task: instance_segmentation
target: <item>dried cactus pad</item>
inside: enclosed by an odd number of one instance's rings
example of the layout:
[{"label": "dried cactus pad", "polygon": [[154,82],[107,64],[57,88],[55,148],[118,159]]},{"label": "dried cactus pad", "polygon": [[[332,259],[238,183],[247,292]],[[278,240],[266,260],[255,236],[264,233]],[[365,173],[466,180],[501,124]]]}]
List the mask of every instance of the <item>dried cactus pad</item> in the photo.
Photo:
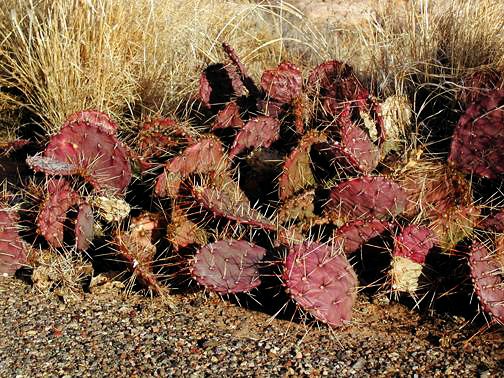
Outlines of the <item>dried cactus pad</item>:
[{"label": "dried cactus pad", "polygon": [[465,113],[460,119],[455,129],[452,141],[450,154],[448,160],[457,168],[465,173],[472,174],[487,178],[494,179],[504,174],[504,89],[490,92],[486,95],[480,97],[476,102],[469,106]]},{"label": "dried cactus pad", "polygon": [[209,244],[198,250],[191,262],[191,273],[198,283],[212,290],[222,294],[248,292],[260,285],[261,282],[259,277],[258,266],[259,263],[266,253],[265,249],[252,243],[242,240],[222,240]]},{"label": "dried cactus pad", "polygon": [[157,216],[148,213],[144,213],[137,217],[132,218],[129,231],[118,231],[115,237],[114,243],[117,249],[117,253],[121,258],[127,262],[129,270],[133,273],[137,280],[141,285],[157,294],[161,294],[162,290],[155,275],[152,271],[152,267],[156,251],[156,247],[152,242],[153,234],[157,232],[159,224]]},{"label": "dried cactus pad", "polygon": [[57,248],[63,246],[64,232],[64,223],[67,217],[66,212],[73,206],[79,203],[80,197],[78,193],[71,188],[69,183],[64,178],[58,179],[51,179],[48,183],[47,187],[48,191],[48,196],[37,218],[38,231],[43,235],[49,244],[53,247]]},{"label": "dried cactus pad", "polygon": [[503,269],[497,261],[497,260],[483,244],[479,242],[474,242],[469,257],[469,264],[471,271],[471,276],[473,281],[474,289],[478,296],[483,310],[491,314],[499,323],[504,323],[504,290]]},{"label": "dried cactus pad", "polygon": [[64,127],[60,130],[59,134],[53,136],[44,152],[45,156],[61,162],[77,165],[79,169],[79,174],[97,190],[119,194],[124,192],[131,179],[131,169],[126,148],[109,129],[105,129],[101,124],[97,125],[86,121],[75,121],[73,122],[66,122]]},{"label": "dried cactus pad", "polygon": [[222,217],[244,224],[247,224],[269,230],[276,230],[275,224],[251,206],[250,202],[243,192],[239,188],[238,183],[231,181],[220,189],[206,187],[204,186],[193,186],[192,193],[197,202],[208,210],[212,211],[215,216]]},{"label": "dried cactus pad", "polygon": [[64,162],[58,160],[50,157],[36,155],[27,157],[26,162],[35,172],[43,172],[47,174],[54,175],[71,175],[78,174],[79,168],[76,164]]},{"label": "dried cactus pad", "polygon": [[305,134],[300,141],[297,147],[292,150],[285,162],[282,174],[279,180],[279,196],[281,200],[285,200],[304,188],[315,184],[315,180],[310,165],[310,150],[313,144],[325,142],[327,138],[324,134],[313,131]]},{"label": "dried cactus pad", "polygon": [[26,253],[24,244],[19,235],[17,227],[19,216],[16,211],[1,204],[0,207],[0,275],[13,275],[19,267],[26,263]]},{"label": "dried cactus pad", "polygon": [[338,326],[351,319],[357,281],[356,275],[346,257],[331,245],[310,241],[293,245],[284,263],[284,271],[282,277],[290,295],[296,302],[300,306],[311,314],[317,319],[331,326]]},{"label": "dried cactus pad", "polygon": [[92,209],[90,205],[86,201],[82,201],[79,207],[78,215],[76,220],[75,229],[75,233],[76,245],[79,250],[83,251],[87,250],[94,238],[94,218]]},{"label": "dried cactus pad", "polygon": [[270,97],[282,103],[288,103],[292,100],[300,95],[303,79],[299,68],[293,64],[288,62],[283,62],[276,69],[264,71],[261,80],[261,87]]},{"label": "dried cactus pad", "polygon": [[268,116],[258,116],[248,121],[236,136],[230,151],[230,158],[232,158],[248,148],[270,147],[272,143],[279,139],[280,135],[280,120]]},{"label": "dried cactus pad", "polygon": [[407,204],[407,196],[404,190],[395,182],[383,176],[365,176],[346,181],[332,188],[330,196],[330,201],[327,206],[330,210],[335,211],[337,216],[342,219],[367,219],[372,218],[383,219],[389,217],[394,217],[402,213]]}]

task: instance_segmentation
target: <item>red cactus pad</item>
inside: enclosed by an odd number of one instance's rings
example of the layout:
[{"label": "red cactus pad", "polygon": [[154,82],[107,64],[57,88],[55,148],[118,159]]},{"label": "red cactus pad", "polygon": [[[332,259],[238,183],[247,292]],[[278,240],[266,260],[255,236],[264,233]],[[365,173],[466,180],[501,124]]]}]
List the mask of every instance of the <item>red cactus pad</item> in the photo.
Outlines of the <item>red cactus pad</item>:
[{"label": "red cactus pad", "polygon": [[240,73],[237,68],[231,65],[224,65],[220,63],[209,65],[201,74],[199,82],[199,96],[203,106],[210,109],[212,105],[216,105],[228,102],[232,96],[241,96],[243,89],[243,84],[240,77]]},{"label": "red cactus pad", "polygon": [[504,233],[504,209],[501,209],[500,211],[484,219],[480,222],[482,228],[489,231],[501,233]]},{"label": "red cactus pad", "polygon": [[354,219],[361,218],[366,219],[373,218],[382,219],[396,216],[403,212],[407,204],[407,196],[404,190],[395,182],[385,177],[379,176],[366,176],[346,181],[332,188],[330,196],[330,201],[327,207],[331,210],[336,212],[337,217]]},{"label": "red cactus pad", "polygon": [[334,60],[322,63],[313,69],[308,78],[308,89],[312,91],[318,91],[324,107],[325,111],[334,116],[338,115],[342,108],[342,103],[350,101],[354,101],[356,105],[361,106],[365,101],[369,93],[359,81],[355,75],[351,66],[339,61]]},{"label": "red cactus pad", "polygon": [[269,230],[276,230],[275,224],[255,209],[251,207],[250,202],[243,192],[238,188],[238,183],[230,182],[219,189],[200,186],[194,186],[192,190],[193,195],[197,202],[212,212],[215,216],[224,217],[228,219],[233,220],[239,223],[252,225]]},{"label": "red cactus pad", "polygon": [[25,246],[18,233],[17,224],[18,226],[19,216],[15,210],[6,207],[2,203],[0,206],[0,275],[13,275],[19,267],[25,264],[27,259]]},{"label": "red cactus pad", "polygon": [[318,132],[312,131],[304,135],[297,147],[293,149],[285,162],[282,174],[279,181],[279,195],[281,200],[285,200],[300,190],[315,183],[315,179],[310,166],[310,151],[312,144],[321,143],[327,140],[325,135]]},{"label": "red cactus pad", "polygon": [[288,103],[292,100],[300,95],[303,79],[299,68],[293,64],[288,62],[283,62],[276,69],[264,71],[261,80],[261,87],[270,97],[282,103]]},{"label": "red cactus pad", "polygon": [[494,179],[504,174],[504,89],[490,92],[487,95],[479,97],[477,101],[468,107],[465,113],[460,119],[456,127],[452,140],[450,155],[448,159],[451,164],[465,173],[472,174],[487,178]]},{"label": "red cactus pad", "polygon": [[261,281],[259,276],[258,265],[266,253],[265,249],[252,243],[242,240],[221,240],[216,242],[209,244],[198,250],[191,262],[191,273],[198,283],[212,290],[222,294],[248,292],[260,285]]},{"label": "red cactus pad", "polygon": [[91,207],[86,201],[82,201],[79,207],[78,215],[76,221],[75,228],[75,232],[76,244],[78,249],[83,251],[87,250],[91,243],[94,237],[94,221],[93,212]]},{"label": "red cactus pad", "polygon": [[395,256],[405,257],[415,262],[422,264],[424,263],[427,255],[434,246],[436,242],[435,234],[427,227],[412,224],[404,228],[400,235],[396,236],[393,254]]},{"label": "red cactus pad", "polygon": [[333,243],[337,244],[339,242],[343,242],[343,250],[346,255],[348,255],[356,251],[368,241],[389,231],[394,227],[392,223],[379,220],[362,221],[358,220],[346,224],[336,230],[333,235]]},{"label": "red cactus pad", "polygon": [[368,134],[357,125],[353,123],[350,117],[350,111],[349,106],[347,103],[345,110],[338,119],[341,129],[341,144],[346,155],[350,156],[349,161],[354,162],[359,171],[365,174],[368,174],[375,169],[379,162],[380,158],[380,150],[371,140]]},{"label": "red cactus pad", "polygon": [[67,117],[63,126],[64,127],[72,123],[84,123],[92,125],[101,129],[101,131],[104,131],[110,134],[115,135],[118,129],[117,125],[108,114],[99,111],[93,110],[85,110],[76,112]]},{"label": "red cactus pad", "polygon": [[181,143],[191,142],[192,140],[190,136],[179,126],[177,122],[171,119],[155,119],[143,124],[142,128],[139,134],[139,146],[142,156],[149,158],[156,156],[158,157],[164,155],[172,148],[177,146]]},{"label": "red cactus pad", "polygon": [[279,139],[280,135],[280,120],[268,116],[258,116],[248,121],[236,136],[230,151],[230,158],[232,158],[248,148],[270,147],[272,143]]},{"label": "red cactus pad", "polygon": [[26,162],[35,172],[43,172],[50,175],[73,175],[79,173],[79,166],[75,164],[71,163],[63,162],[54,158],[45,156],[36,155],[27,157]]},{"label": "red cactus pad", "polygon": [[48,196],[37,218],[38,231],[42,234],[50,245],[57,248],[63,246],[64,230],[64,223],[67,217],[66,214],[71,207],[79,203],[80,197],[78,193],[72,189],[66,179],[51,179],[48,183]]},{"label": "red cactus pad", "polygon": [[198,142],[186,148],[181,155],[178,156],[171,160],[166,166],[167,171],[173,173],[177,173],[183,176],[187,176],[193,173],[205,173],[211,171],[217,171],[223,169],[227,166],[227,161],[222,144],[216,137],[210,136],[203,138]]},{"label": "red cactus pad", "polygon": [[235,101],[230,101],[226,106],[226,107],[218,112],[216,119],[212,127],[212,131],[217,129],[230,128],[241,128],[245,125],[240,117],[239,108]]},{"label": "red cactus pad", "polygon": [[132,219],[129,232],[122,231],[118,231],[114,240],[118,255],[127,262],[128,268],[134,275],[137,280],[141,285],[157,294],[161,294],[162,290],[152,270],[156,249],[152,241],[158,228],[158,218],[150,214],[146,213]]},{"label": "red cactus pad", "polygon": [[472,73],[463,78],[463,86],[457,97],[465,104],[470,104],[476,101],[479,96],[499,87],[499,86],[503,81],[503,79],[499,73],[493,70],[490,69],[486,70],[480,70]]},{"label": "red cactus pad", "polygon": [[357,277],[346,257],[331,245],[310,241],[290,246],[289,253],[284,263],[284,271],[282,277],[290,295],[302,308],[312,314],[315,318],[332,326],[338,326],[351,319],[353,305],[356,293]]},{"label": "red cactus pad", "polygon": [[44,153],[46,157],[65,163],[73,164],[79,167],[79,174],[97,190],[118,194],[122,193],[129,184],[131,177],[131,168],[127,157],[128,153],[123,144],[112,134],[101,127],[88,122],[76,121],[65,124],[58,134],[52,137]]},{"label": "red cactus pad", "polygon": [[475,241],[473,244],[469,257],[469,263],[474,289],[478,296],[481,306],[484,311],[490,313],[499,323],[504,323],[504,282],[502,274],[503,267],[498,262],[498,261],[482,243]]}]

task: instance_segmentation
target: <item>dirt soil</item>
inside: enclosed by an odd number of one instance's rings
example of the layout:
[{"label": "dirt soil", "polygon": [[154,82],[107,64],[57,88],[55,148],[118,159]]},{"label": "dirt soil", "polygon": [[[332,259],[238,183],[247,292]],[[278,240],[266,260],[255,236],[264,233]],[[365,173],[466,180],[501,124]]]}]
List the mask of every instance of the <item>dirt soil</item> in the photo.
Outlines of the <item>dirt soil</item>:
[{"label": "dirt soil", "polygon": [[[71,376],[99,376],[270,377],[332,376],[389,377],[411,376],[496,377],[504,370],[504,329],[496,326],[478,334],[484,323],[482,315],[471,324],[470,319],[445,313],[413,310],[382,296],[373,299],[361,294],[354,309],[354,317],[350,324],[338,329],[331,329],[325,325],[302,320],[290,306],[273,318],[271,308],[261,308],[248,296],[239,297],[240,304],[200,291],[175,296],[169,300],[165,298],[149,298],[136,294],[126,296],[109,283],[93,293],[79,294],[75,297],[56,291],[46,297],[19,279],[2,278],[0,282],[0,326],[3,334],[0,340],[0,377]],[[278,303],[280,307],[284,299],[280,294]]]}]

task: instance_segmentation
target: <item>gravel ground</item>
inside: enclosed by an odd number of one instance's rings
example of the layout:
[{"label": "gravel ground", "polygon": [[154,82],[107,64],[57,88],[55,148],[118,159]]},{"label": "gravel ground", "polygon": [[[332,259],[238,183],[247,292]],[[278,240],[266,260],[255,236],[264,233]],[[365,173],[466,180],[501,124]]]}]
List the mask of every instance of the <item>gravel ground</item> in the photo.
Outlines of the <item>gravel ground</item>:
[{"label": "gravel ground", "polygon": [[460,317],[436,314],[420,314],[396,303],[383,300],[371,302],[365,297],[359,297],[352,324],[336,331],[322,325],[295,323],[275,318],[263,312],[248,309],[202,292],[175,296],[176,304],[172,309],[163,298],[148,298],[135,294],[127,296],[111,290],[82,295],[77,301],[61,296],[45,296],[37,293],[27,284],[17,279],[1,278],[0,283],[0,376],[6,377],[72,376],[87,377],[111,376],[258,377],[290,376],[373,377],[415,376],[492,377],[504,371],[504,329],[498,328],[473,336],[479,329]]}]

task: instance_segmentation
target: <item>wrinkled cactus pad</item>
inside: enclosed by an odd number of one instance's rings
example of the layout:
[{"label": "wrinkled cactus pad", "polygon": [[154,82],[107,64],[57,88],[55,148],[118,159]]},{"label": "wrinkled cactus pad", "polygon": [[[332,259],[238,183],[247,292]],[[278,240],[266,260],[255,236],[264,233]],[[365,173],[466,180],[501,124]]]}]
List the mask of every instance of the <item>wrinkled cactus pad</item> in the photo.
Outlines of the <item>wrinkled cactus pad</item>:
[{"label": "wrinkled cactus pad", "polygon": [[487,178],[494,179],[504,174],[504,90],[495,90],[479,98],[467,108],[466,112],[460,119],[453,134],[450,154],[448,159],[451,164],[465,173]]},{"label": "wrinkled cactus pad", "polygon": [[242,128],[244,125],[244,123],[240,116],[239,108],[235,101],[230,101],[225,108],[219,111],[217,115],[214,123],[211,130],[213,131],[217,129],[234,128]]},{"label": "wrinkled cactus pad", "polygon": [[478,296],[483,311],[490,313],[499,323],[504,323],[504,291],[503,268],[484,244],[476,241],[473,244],[469,257],[469,264],[471,271],[471,275],[475,291]]},{"label": "wrinkled cactus pad", "polygon": [[318,92],[323,105],[324,110],[332,116],[337,116],[341,111],[344,103],[349,101],[353,102],[353,105],[360,106],[365,100],[369,94],[354,74],[352,67],[345,63],[334,60],[322,63],[314,68],[311,72],[308,79],[308,90]]},{"label": "wrinkled cactus pad", "polygon": [[37,218],[38,231],[43,235],[49,244],[53,247],[57,248],[63,246],[64,234],[64,224],[67,217],[67,212],[72,206],[77,205],[80,201],[80,197],[78,193],[72,189],[69,182],[62,178],[58,179],[53,179],[49,180],[47,186],[48,196],[44,203],[42,208]]},{"label": "wrinkled cactus pad", "polygon": [[375,219],[375,220],[364,221],[360,220],[350,222],[338,228],[333,234],[333,243],[337,244],[341,242],[343,245],[343,250],[346,255],[352,254],[370,240],[383,234],[393,230],[393,225],[392,223]]},{"label": "wrinkled cactus pad", "polygon": [[270,97],[281,103],[288,103],[300,95],[303,79],[299,68],[293,64],[288,62],[283,62],[276,69],[264,71],[261,80],[261,87]]},{"label": "wrinkled cactus pad", "polygon": [[293,195],[300,190],[316,183],[311,169],[310,150],[313,144],[325,142],[327,138],[324,134],[314,131],[306,134],[300,141],[297,147],[292,150],[284,164],[282,175],[280,176],[279,183],[279,196],[281,200],[285,200]]},{"label": "wrinkled cactus pad", "polygon": [[133,274],[136,279],[143,287],[148,289],[157,294],[161,294],[162,290],[152,269],[156,252],[156,247],[152,242],[158,229],[159,224],[156,216],[148,213],[144,213],[139,216],[132,219],[130,225],[129,231],[118,231],[115,236],[114,240],[114,244],[116,248],[117,255],[121,258],[128,264],[128,268]]},{"label": "wrinkled cactus pad", "polygon": [[355,273],[345,256],[336,248],[330,245],[312,241],[308,241],[300,244],[295,244],[290,247],[289,253],[284,263],[283,282],[291,297],[301,307],[317,319],[331,326],[338,326],[351,319],[354,300],[356,292],[357,278]]},{"label": "wrinkled cactus pad", "polygon": [[280,122],[279,120],[269,116],[257,116],[246,123],[244,127],[240,130],[236,136],[230,151],[230,159],[247,149],[251,148],[266,147],[266,148],[270,147],[272,143],[279,139],[280,135]]},{"label": "wrinkled cactus pad", "polygon": [[372,218],[383,219],[397,216],[403,212],[407,204],[407,197],[405,191],[395,182],[383,176],[365,176],[346,181],[332,188],[330,195],[330,201],[326,207],[331,211],[335,212],[338,219],[367,219]]},{"label": "wrinkled cactus pad", "polygon": [[216,138],[212,136],[208,136],[203,138],[196,143],[186,148],[182,153],[171,160],[166,166],[166,170],[169,172],[179,174],[185,177],[193,173],[203,173],[211,171],[217,171],[227,167],[227,159],[221,142]]},{"label": "wrinkled cactus pad", "polygon": [[235,221],[239,223],[251,225],[269,230],[273,230],[276,228],[274,223],[251,206],[250,202],[243,192],[239,188],[237,183],[230,182],[220,189],[197,185],[192,188],[193,195],[197,202],[205,208],[211,211],[216,217],[223,217]]},{"label": "wrinkled cactus pad", "polygon": [[26,262],[26,251],[25,246],[18,233],[18,226],[19,216],[16,210],[6,207],[5,204],[0,204],[0,275],[13,275],[17,269],[23,266]]},{"label": "wrinkled cactus pad", "polygon": [[94,218],[92,209],[90,205],[83,200],[79,206],[79,208],[75,226],[75,233],[76,245],[78,249],[84,251],[88,249],[92,242],[94,238]]},{"label": "wrinkled cactus pad", "polygon": [[221,294],[226,294],[244,292],[248,292],[260,285],[261,282],[258,269],[260,263],[266,252],[264,248],[244,240],[221,240],[205,246],[198,250],[191,262],[191,273],[198,283],[209,289],[217,292]]}]

